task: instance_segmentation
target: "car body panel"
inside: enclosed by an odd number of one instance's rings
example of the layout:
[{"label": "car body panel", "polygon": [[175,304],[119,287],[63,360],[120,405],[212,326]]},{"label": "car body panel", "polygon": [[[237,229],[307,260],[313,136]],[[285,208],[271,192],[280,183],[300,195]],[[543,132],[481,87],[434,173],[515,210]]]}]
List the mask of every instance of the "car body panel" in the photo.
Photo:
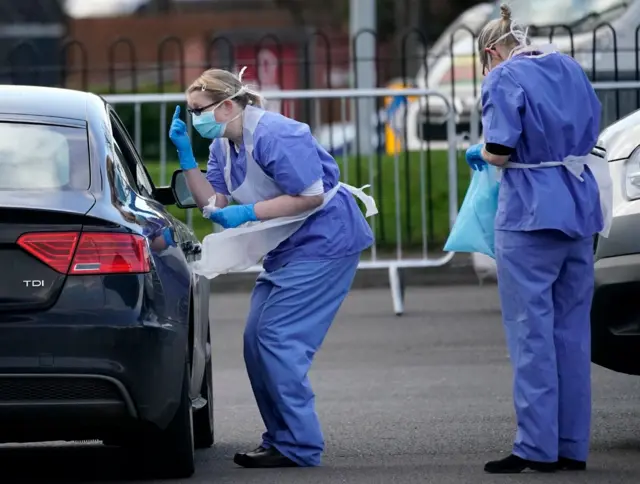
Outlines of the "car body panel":
[{"label": "car body panel", "polygon": [[[599,237],[596,252],[596,259],[600,259],[636,253],[640,253],[640,237],[638,237],[638,230],[640,219],[640,200],[627,200],[624,184],[626,159],[609,162],[609,167],[613,183],[613,218],[610,233],[607,238]],[[622,141],[626,143],[627,139]]]},{"label": "car body panel", "polygon": [[4,209],[14,208],[17,209],[32,209],[48,211],[49,210],[59,212],[78,213],[87,214],[96,203],[95,197],[89,192],[66,192],[62,202],[60,193],[54,192],[50,193],[38,191],[22,191],[20,192],[7,192],[2,194],[0,200],[0,207]]},{"label": "car body panel", "polygon": [[640,347],[640,312],[637,305],[637,295],[640,290],[640,200],[630,200],[626,193],[626,181],[627,163],[640,144],[640,111],[636,111],[604,130],[597,144],[606,149],[613,186],[613,216],[611,229],[608,238],[597,237],[595,247],[595,285],[591,316],[592,340],[592,362],[614,371],[640,376],[640,361],[637,357]]},{"label": "car body panel", "polygon": [[600,137],[599,145],[604,147],[607,151],[607,156],[609,161],[623,160],[629,158],[633,152],[638,146],[638,141],[640,138],[640,111],[635,111],[615,123],[604,130]]},{"label": "car body panel", "polygon": [[[30,212],[69,219],[76,217],[78,224],[75,228],[84,232],[114,231],[145,236],[150,251],[152,270],[145,274],[129,275],[66,276],[55,300],[49,306],[20,311],[0,308],[0,383],[13,381],[20,375],[59,381],[82,378],[95,382],[77,387],[65,382],[69,395],[88,390],[99,380],[112,386],[121,399],[110,405],[83,406],[75,400],[82,418],[74,419],[69,405],[47,406],[36,398],[26,406],[18,402],[0,406],[0,421],[8,425],[18,416],[32,418],[44,426],[21,436],[26,441],[45,435],[52,438],[64,429],[61,438],[98,438],[125,425],[147,423],[163,429],[169,423],[179,404],[186,357],[192,362],[191,388],[200,389],[204,373],[209,306],[209,281],[192,273],[191,264],[200,258],[199,242],[193,231],[173,216],[154,198],[156,191],[132,141],[113,109],[99,96],[81,92],[39,87],[0,86],[0,121],[30,120],[39,123],[86,125],[89,142],[91,183],[86,190],[45,193],[0,191],[0,211],[3,215]],[[15,232],[51,229],[40,222],[27,228],[15,219]],[[48,413],[54,410],[65,417],[63,426],[45,422]],[[166,246],[162,233],[170,229],[176,246]],[[36,277],[19,270],[18,279]],[[4,435],[17,436],[7,429]],[[34,266],[45,264],[33,259]],[[5,240],[5,247],[15,241]]]}]

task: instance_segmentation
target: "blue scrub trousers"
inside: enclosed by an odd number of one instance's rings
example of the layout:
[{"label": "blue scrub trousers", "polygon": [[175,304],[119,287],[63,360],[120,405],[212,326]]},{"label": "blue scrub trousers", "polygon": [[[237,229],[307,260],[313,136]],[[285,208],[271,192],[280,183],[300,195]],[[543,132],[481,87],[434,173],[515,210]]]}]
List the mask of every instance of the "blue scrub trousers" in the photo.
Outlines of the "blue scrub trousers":
[{"label": "blue scrub trousers", "polygon": [[251,305],[244,336],[244,355],[246,367],[256,401],[266,428],[261,445],[266,448],[274,447],[282,454],[301,466],[319,466],[324,448],[324,439],[314,405],[314,395],[307,375],[315,354],[320,347],[335,316],[351,287],[361,254],[332,260],[291,262],[272,272],[263,272],[258,278],[251,299]]},{"label": "blue scrub trousers", "polygon": [[590,316],[594,284],[593,238],[571,239],[561,231],[545,230],[526,232],[497,230],[495,242],[499,290],[507,342],[514,373],[514,400],[517,422],[517,432],[513,453],[521,458],[541,462],[555,462],[561,457],[583,461],[587,461],[590,433],[591,405],[590,353],[591,349]]}]

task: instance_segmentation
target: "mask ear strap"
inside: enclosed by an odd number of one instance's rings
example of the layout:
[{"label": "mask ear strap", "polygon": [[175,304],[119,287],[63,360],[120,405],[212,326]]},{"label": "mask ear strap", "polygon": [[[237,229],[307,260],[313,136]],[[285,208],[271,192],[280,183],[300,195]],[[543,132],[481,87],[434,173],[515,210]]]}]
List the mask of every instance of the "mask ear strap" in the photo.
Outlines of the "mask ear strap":
[{"label": "mask ear strap", "polygon": [[522,26],[516,22],[512,21],[510,28],[510,33],[514,38],[518,44],[510,53],[509,58],[511,58],[515,55],[522,52],[526,51],[528,47],[527,40],[528,36],[529,26],[522,28]]},{"label": "mask ear strap", "polygon": [[243,75],[247,68],[247,66],[244,66],[241,70],[238,76],[238,79],[241,83]]},{"label": "mask ear strap", "polygon": [[[257,98],[258,98],[264,102],[264,100],[262,96],[257,92],[251,89],[248,85],[244,84],[243,83],[242,86],[238,91],[233,97],[235,97],[243,93],[251,94]],[[248,66],[244,66],[240,71],[238,75],[238,80],[242,83],[242,78]]]},{"label": "mask ear strap", "polygon": [[[231,100],[232,100],[242,94],[248,92],[248,90],[246,86],[245,85],[241,85],[240,89],[238,89],[238,91],[234,93],[229,96],[224,100],[221,102],[225,102]],[[248,66],[244,66],[238,75],[238,79],[241,83],[242,81],[242,77]]]}]

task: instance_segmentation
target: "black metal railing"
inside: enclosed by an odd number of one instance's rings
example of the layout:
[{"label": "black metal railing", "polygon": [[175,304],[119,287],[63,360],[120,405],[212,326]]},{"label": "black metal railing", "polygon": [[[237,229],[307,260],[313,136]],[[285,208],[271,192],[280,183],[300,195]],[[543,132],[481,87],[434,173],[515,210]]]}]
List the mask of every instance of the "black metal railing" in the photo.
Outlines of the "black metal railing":
[{"label": "black metal railing", "polygon": [[[53,85],[112,93],[121,92],[159,92],[184,89],[187,82],[186,69],[194,70],[212,67],[236,68],[237,47],[247,47],[247,42],[237,43],[223,36],[213,37],[204,50],[207,56],[200,61],[188,61],[183,39],[172,36],[159,40],[155,56],[142,57],[137,46],[127,37],[114,38],[111,44],[105,45],[99,55],[77,39],[60,39],[54,56],[49,46],[44,52],[41,44],[28,40],[20,40],[3,48],[4,59],[0,66],[0,78],[3,83]],[[455,69],[445,86],[430,79],[429,72],[438,61],[448,57],[453,65],[461,57],[471,57],[473,65],[477,64],[476,32],[465,26],[460,26],[451,35],[446,50],[439,52],[428,51],[426,32],[416,29],[407,30],[390,42],[379,42],[375,31],[363,30],[351,39],[332,37],[320,31],[313,32],[293,46],[296,56],[284,56],[284,42],[275,34],[268,34],[253,43],[254,55],[250,60],[243,54],[244,61],[256,67],[261,50],[270,49],[278,60],[276,76],[278,85],[283,85],[286,69],[296,67],[296,89],[344,87],[333,81],[332,70],[337,67],[348,70],[362,62],[375,62],[378,84],[383,85],[394,78],[408,85],[416,84],[418,74],[429,87],[447,89],[453,99],[458,89]],[[545,26],[550,42],[562,37],[569,44],[565,49],[567,54],[578,57],[593,81],[640,80],[640,25],[622,33],[605,21],[586,33],[574,33],[569,25]],[[361,55],[359,45],[368,36],[377,46],[373,60]],[[463,36],[468,38],[468,53],[456,55],[453,47],[460,44]],[[481,83],[481,74],[474,68],[470,80],[476,94]],[[340,58],[333,54],[337,49],[351,54]],[[534,36],[542,27],[532,26],[530,31]],[[640,89],[636,94],[636,105],[640,104]],[[95,57],[105,59],[97,64]],[[258,72],[257,85],[262,83]],[[616,105],[621,104],[618,96]],[[419,48],[409,48],[417,44]]]},{"label": "black metal railing", "polygon": [[[428,50],[426,33],[418,29],[407,30],[390,42],[380,42],[374,31],[364,30],[352,38],[331,36],[321,31],[314,32],[296,42],[284,41],[274,34],[266,35],[252,43],[244,41],[240,44],[224,36],[214,37],[203,46],[203,60],[190,60],[184,39],[172,36],[160,40],[151,55],[127,37],[118,37],[97,52],[76,39],[61,39],[56,49],[44,51],[31,41],[20,41],[1,51],[5,59],[0,65],[0,83],[54,85],[108,94],[181,92],[187,87],[190,77],[207,68],[239,69],[239,60],[253,68],[259,65],[261,52],[269,48],[277,62],[274,83],[284,88],[293,82],[296,89],[329,89],[347,87],[344,80],[335,81],[336,73],[351,73],[356,84],[359,80],[356,66],[363,61],[372,64],[378,86],[385,87],[392,81],[408,86],[427,87],[438,91],[453,101],[456,110],[458,135],[470,130],[470,113],[481,90],[482,75],[477,48],[477,32],[465,26],[459,26],[446,42],[438,42],[441,51]],[[531,27],[530,36],[558,43],[581,64],[591,80],[597,82],[640,81],[640,25],[621,32],[610,23],[601,23],[589,32],[575,32],[567,25]],[[437,131],[444,127],[437,104],[425,103],[421,108],[421,132],[426,143],[424,172],[427,201],[426,213],[429,238],[444,234],[438,227],[437,203],[438,175],[443,158],[440,148],[432,148],[431,141],[447,141],[446,133]],[[337,122],[358,124],[358,110],[333,100],[315,102],[307,100],[295,101],[295,117],[317,127],[317,121],[326,126]],[[399,155],[402,166],[402,217],[404,240],[412,241],[420,229],[415,221],[421,209],[415,208],[416,190],[411,188],[416,175],[416,155],[403,149]],[[614,88],[598,92],[604,105],[603,127],[640,107],[640,89],[620,90]],[[158,158],[160,140],[157,127],[161,118],[157,106],[145,106],[142,112],[142,146],[148,159]],[[358,183],[366,183],[370,157],[350,147],[352,175]],[[374,149],[375,170],[382,174],[389,161],[383,140]],[[386,106],[385,99],[378,98],[373,101],[378,115],[373,128],[383,139],[385,122],[380,116]],[[117,106],[128,128],[133,126],[134,113],[130,106]],[[390,220],[382,217],[376,231],[382,240],[389,237]],[[382,187],[382,177],[375,177],[375,189],[379,197],[390,197],[391,187]],[[374,58],[363,56],[360,45],[368,40],[375,40]],[[260,89],[265,82],[257,68],[254,81]],[[464,179],[459,185],[460,197],[464,196]],[[444,72],[439,80],[433,76]],[[359,146],[357,137],[352,143]]]}]

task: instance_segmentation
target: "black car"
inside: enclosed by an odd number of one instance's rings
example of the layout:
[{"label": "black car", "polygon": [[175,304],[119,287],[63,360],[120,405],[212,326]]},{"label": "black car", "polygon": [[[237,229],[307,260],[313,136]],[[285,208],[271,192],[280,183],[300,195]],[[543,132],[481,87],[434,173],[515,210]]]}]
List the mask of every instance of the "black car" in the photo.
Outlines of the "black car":
[{"label": "black car", "polygon": [[209,281],[193,273],[191,266],[200,256],[200,242],[188,227],[169,214],[165,206],[176,203],[176,187],[155,187],[132,141],[113,108],[99,96],[72,90],[18,86],[0,86],[0,267],[8,269],[0,279],[0,442],[17,442],[95,440],[140,450],[164,476],[187,477],[194,473],[194,448],[213,445],[213,411],[209,311]]}]

